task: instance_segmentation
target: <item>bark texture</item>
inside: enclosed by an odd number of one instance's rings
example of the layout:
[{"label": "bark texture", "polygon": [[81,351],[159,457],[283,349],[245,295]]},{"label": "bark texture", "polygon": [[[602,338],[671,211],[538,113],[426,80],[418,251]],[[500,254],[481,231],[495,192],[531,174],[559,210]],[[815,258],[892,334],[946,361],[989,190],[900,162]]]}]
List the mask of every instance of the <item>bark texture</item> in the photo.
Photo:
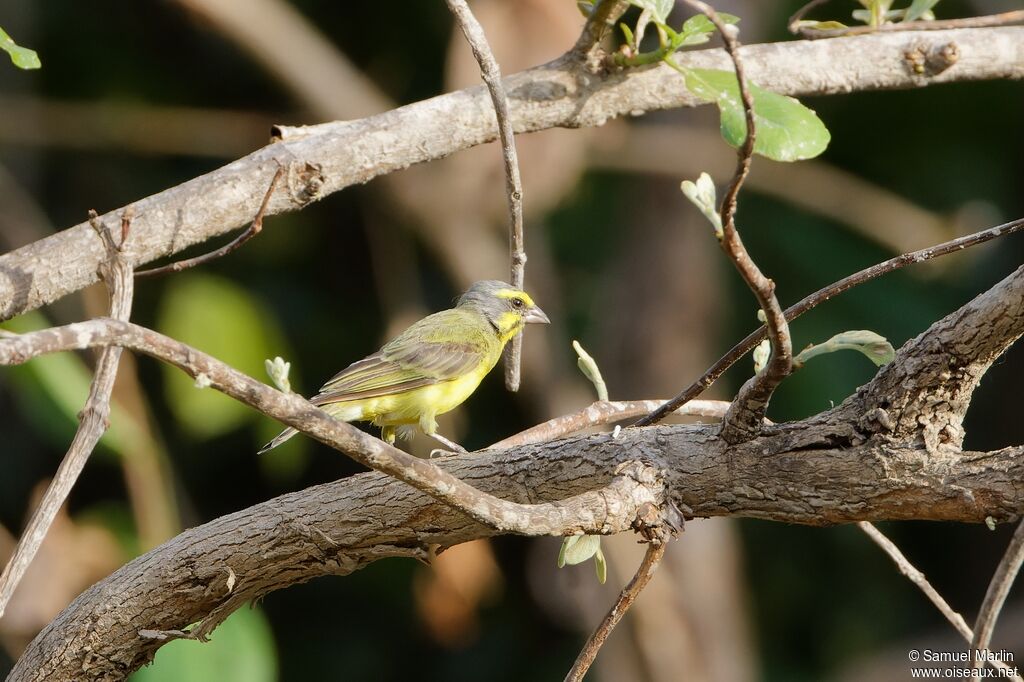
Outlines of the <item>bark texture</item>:
[{"label": "bark texture", "polygon": [[[490,98],[483,85],[429,99],[360,120],[278,130],[280,140],[215,171],[134,203],[133,240],[126,257],[137,267],[249,224],[278,166],[286,167],[286,181],[270,202],[267,215],[294,210],[343,188],[496,139],[497,132]],[[934,83],[1024,78],[1024,26],[880,34],[821,41],[801,41],[747,46],[741,50],[749,79],[764,88],[793,96],[843,94],[855,91],[923,87]],[[548,64],[504,78],[514,131],[521,133],[556,127],[598,126],[612,118],[656,110],[705,104],[685,89],[678,73],[663,65],[625,71],[592,72],[571,54]],[[44,305],[95,282],[105,249],[87,224],[83,223],[0,257],[0,321]],[[939,51],[952,44],[957,48],[958,60],[942,72],[917,72],[909,55]],[[729,69],[731,61],[722,49],[682,52],[675,59],[685,67]],[[116,223],[124,208],[118,208],[102,218]]]},{"label": "bark texture", "polygon": [[[651,504],[693,516],[744,516],[813,525],[898,519],[1010,522],[1024,514],[1024,445],[991,452],[963,452],[957,438],[932,439],[961,422],[981,374],[1024,330],[1024,266],[908,343],[875,379],[833,410],[799,422],[768,427],[757,439],[731,446],[718,436],[718,426],[656,426],[521,446],[435,460],[449,473],[483,491],[524,505],[550,502],[597,491],[605,502],[603,522],[609,531],[626,529],[637,520],[639,495]],[[237,607],[268,592],[324,575],[345,575],[386,556],[428,558],[432,551],[499,532],[391,477],[371,472],[286,495],[194,528],[130,563],[82,594],[33,641],[8,680],[120,680],[148,661],[163,642],[183,635],[203,639]],[[628,469],[637,487],[610,487]]]}]

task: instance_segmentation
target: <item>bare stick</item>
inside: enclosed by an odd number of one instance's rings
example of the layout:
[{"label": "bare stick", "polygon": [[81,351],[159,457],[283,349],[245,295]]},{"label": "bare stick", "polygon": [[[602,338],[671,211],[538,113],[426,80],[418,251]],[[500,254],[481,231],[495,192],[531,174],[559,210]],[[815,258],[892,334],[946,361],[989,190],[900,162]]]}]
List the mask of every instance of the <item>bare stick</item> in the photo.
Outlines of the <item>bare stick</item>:
[{"label": "bare stick", "polygon": [[641,564],[631,581],[621,592],[616,602],[584,645],[573,666],[565,678],[565,682],[579,682],[590,668],[597,654],[611,632],[650,580],[664,555],[666,543],[651,543],[648,546]]},{"label": "bare stick", "polygon": [[[864,532],[895,562],[901,573],[905,576],[921,590],[967,642],[971,642],[973,638],[973,632],[960,614],[954,610],[935,589],[921,572],[910,562],[896,545],[875,526],[871,522],[861,521],[856,524]],[[1000,661],[991,661],[992,667],[1010,669],[1008,665]],[[1020,680],[1019,675],[1010,678]]]},{"label": "bare stick", "polygon": [[640,480],[644,464],[627,467],[604,488],[560,501],[533,505],[513,503],[483,492],[449,473],[433,462],[415,457],[332,417],[296,394],[281,392],[196,349],[149,329],[124,321],[102,318],[0,339],[0,364],[20,364],[37,355],[91,347],[119,346],[146,354],[178,367],[197,380],[198,386],[211,387],[344,453],[361,464],[396,478],[463,512],[476,520],[501,532],[537,534],[602,533],[619,531],[606,522],[610,517],[608,498],[629,509],[654,501],[648,488]]},{"label": "bare stick", "polygon": [[269,187],[265,194],[255,217],[251,224],[243,233],[226,245],[211,252],[196,257],[180,260],[167,265],[136,272],[135,277],[154,277],[176,272],[195,267],[228,255],[239,248],[252,238],[261,232],[263,220],[270,200],[285,170],[283,166],[279,166],[273,177]]},{"label": "bare stick", "polygon": [[[1003,607],[1006,598],[1024,560],[1024,520],[1018,526],[1002,559],[997,567],[988,588],[976,621],[970,647],[973,669],[979,669],[984,661],[978,660],[978,652],[989,648],[996,621]],[[978,675],[974,675],[972,679],[978,679]]]},{"label": "bare stick", "polygon": [[[55,475],[27,526],[12,556],[0,577],[0,617],[2,617],[19,583],[45,538],[59,510],[64,503],[100,438],[109,426],[110,401],[122,349],[117,347],[106,347],[100,354],[86,403],[79,415],[80,423],[72,442]],[[110,229],[100,223],[95,211],[90,211],[90,221],[106,248],[109,260],[101,267],[101,274],[109,289],[111,301],[110,308],[112,318],[126,321],[130,315],[133,292],[132,266],[122,253],[130,230],[131,212],[127,209],[122,216],[120,242],[115,243]]]},{"label": "bare stick", "polygon": [[[954,253],[999,237],[1012,234],[1024,230],[1024,219],[1018,219],[1004,224],[916,251],[897,256],[859,271],[813,293],[785,310],[786,320],[791,321],[822,303],[846,291],[866,282],[904,267]],[[633,426],[645,426],[656,423],[698,396],[708,388],[730,367],[765,338],[766,330],[763,325],[739,342],[717,361],[698,379],[656,410],[636,422]]]},{"label": "bare stick", "polygon": [[[647,414],[665,402],[661,400],[606,401],[598,400],[580,411],[551,419],[493,444],[488,447],[501,449],[548,441],[578,432],[588,427],[609,424]],[[703,417],[721,419],[725,414],[731,403],[726,401],[708,400],[693,400],[675,411],[675,415]]]},{"label": "bare stick", "polygon": [[[521,290],[524,286],[526,255],[524,241],[522,197],[523,193],[507,96],[501,80],[500,70],[481,27],[464,0],[446,0],[480,67],[482,77],[488,88],[496,114],[503,156],[509,216],[510,268],[512,285]],[[514,337],[505,352],[505,381],[507,389],[514,392],[519,390],[522,340],[521,334]]]},{"label": "bare stick", "polygon": [[829,0],[812,0],[792,15],[788,24],[788,30],[792,33],[808,39],[817,39],[870,34],[880,32],[919,31],[993,27],[1018,23],[1024,20],[1024,10],[1017,10],[991,15],[944,20],[920,20],[907,22],[887,23],[877,27],[869,25],[830,29],[823,29],[799,25],[809,11],[818,6],[825,4]]},{"label": "bare stick", "polygon": [[765,367],[742,387],[723,421],[721,435],[727,442],[736,443],[751,439],[760,431],[771,396],[775,389],[792,370],[792,345],[787,321],[775,293],[775,283],[764,275],[750,256],[741,239],[735,224],[735,217],[738,194],[749,172],[755,148],[756,134],[753,100],[740,55],[736,26],[725,26],[712,7],[699,0],[684,0],[687,4],[704,13],[715,25],[723,39],[726,50],[733,62],[744,109],[747,135],[737,154],[737,166],[720,208],[722,228],[719,238],[720,245],[752,292],[766,316],[766,326],[772,349],[771,356]]}]

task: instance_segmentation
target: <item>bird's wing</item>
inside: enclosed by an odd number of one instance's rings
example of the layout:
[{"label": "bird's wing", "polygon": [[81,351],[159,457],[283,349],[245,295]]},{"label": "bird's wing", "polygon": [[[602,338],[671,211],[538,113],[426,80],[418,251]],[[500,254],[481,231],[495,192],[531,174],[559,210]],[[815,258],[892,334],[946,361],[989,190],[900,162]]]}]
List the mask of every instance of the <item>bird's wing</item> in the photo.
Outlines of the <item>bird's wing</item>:
[{"label": "bird's wing", "polygon": [[476,334],[468,334],[469,340],[453,341],[451,337],[462,338],[457,329],[464,320],[458,319],[436,319],[440,314],[435,314],[418,322],[378,352],[351,365],[337,374],[321,388],[320,393],[311,400],[315,405],[377,397],[403,392],[457,378],[477,368],[484,360],[487,349]]}]

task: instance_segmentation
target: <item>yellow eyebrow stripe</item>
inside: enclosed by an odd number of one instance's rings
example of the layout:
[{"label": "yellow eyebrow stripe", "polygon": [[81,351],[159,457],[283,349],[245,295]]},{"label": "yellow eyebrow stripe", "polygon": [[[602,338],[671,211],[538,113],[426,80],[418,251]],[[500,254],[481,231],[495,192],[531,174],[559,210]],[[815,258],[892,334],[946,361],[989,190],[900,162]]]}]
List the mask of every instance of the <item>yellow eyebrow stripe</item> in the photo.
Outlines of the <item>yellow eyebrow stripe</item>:
[{"label": "yellow eyebrow stripe", "polygon": [[517,297],[522,298],[525,303],[529,306],[535,306],[534,302],[529,295],[522,291],[513,289],[502,289],[495,292],[495,296],[506,299],[511,299]]}]

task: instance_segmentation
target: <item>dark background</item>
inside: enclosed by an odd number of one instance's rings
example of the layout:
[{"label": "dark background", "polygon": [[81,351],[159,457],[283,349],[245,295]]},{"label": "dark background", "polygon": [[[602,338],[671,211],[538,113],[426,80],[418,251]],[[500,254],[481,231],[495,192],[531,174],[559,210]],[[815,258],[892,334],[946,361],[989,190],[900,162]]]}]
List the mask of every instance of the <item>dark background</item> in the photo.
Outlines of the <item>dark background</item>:
[{"label": "dark background", "polygon": [[[528,217],[528,287],[556,324],[529,331],[523,392],[507,394],[497,371],[442,428],[472,450],[591,400],[591,386],[575,371],[571,339],[579,339],[603,368],[613,398],[662,398],[684,386],[755,324],[753,300],[717,250],[711,232],[677,190],[679,181],[707,168],[720,184],[728,179],[732,153],[715,135],[713,110],[658,113],[592,130],[522,138]],[[88,208],[107,211],[207,172],[265,143],[270,123],[312,123],[331,118],[234,41],[193,2],[7,1],[0,9],[0,27],[41,55],[43,69],[28,73],[0,64],[0,248],[10,250],[82,220]],[[262,235],[229,257],[193,272],[138,284],[133,319],[198,346],[260,378],[265,356],[290,359],[294,387],[305,393],[424,313],[447,307],[470,280],[506,277],[503,194],[497,147],[491,147],[329,196],[298,213],[269,218]],[[214,662],[199,661],[198,643],[177,643],[160,652],[148,679],[336,679],[555,680],[563,676],[587,632],[633,568],[619,563],[605,591],[593,592],[590,567],[553,574],[557,544],[502,537],[462,557],[460,580],[479,588],[455,598],[442,578],[412,561],[386,560],[349,577],[322,579],[273,594],[213,635]],[[1019,84],[1001,81],[807,99],[833,133],[820,168],[846,172],[828,185],[838,198],[821,199],[822,188],[785,166],[757,159],[755,177],[783,179],[783,193],[753,182],[740,201],[739,226],[755,259],[776,282],[783,305],[873,262],[1024,214],[1021,119],[1024,92]],[[143,359],[123,368],[118,393],[125,430],[104,439],[70,498],[69,513],[34,566],[44,582],[25,583],[0,630],[0,674],[30,637],[79,591],[131,557],[186,528],[279,494],[355,473],[356,465],[301,437],[264,458],[254,453],[279,427]],[[892,656],[901,664],[913,641],[959,649],[942,617],[869,540],[853,527],[820,529],[741,519],[727,524],[734,549],[732,590],[742,626],[719,637],[714,651],[736,650],[750,679],[781,680],[878,678]],[[305,0],[291,5],[394,103],[409,103],[478,81],[443,3],[328,3]],[[873,329],[899,345],[1012,271],[1021,262],[1024,240],[1010,238],[943,261],[898,272],[832,300],[793,325],[797,347],[847,329]],[[74,431],[92,356],[36,362],[0,373],[0,525],[15,536],[28,518],[37,486],[52,475]],[[1009,535],[1007,529],[920,522],[881,525],[970,623]],[[475,4],[506,72],[555,57],[572,43],[583,19],[563,11],[571,0]],[[1018,347],[995,365],[976,396],[967,424],[969,448],[988,449],[1024,442],[1018,387],[1024,378],[1024,353]],[[843,399],[875,371],[860,355],[840,354],[819,359],[784,383],[769,414],[777,422],[811,415]],[[741,16],[745,41],[785,40],[784,23],[798,3],[732,2],[720,6]],[[102,315],[104,294],[97,288],[10,323],[14,330]],[[937,6],[941,18],[1008,10],[1013,3],[945,2]],[[999,634],[1010,645],[1024,641],[1018,600],[1012,596]],[[715,391],[726,398],[752,370],[746,358]],[[408,198],[423,179],[445,189],[434,202]],[[646,154],[628,142],[638,130],[655,135],[657,153]],[[700,588],[695,575],[669,573],[681,593]],[[845,19],[854,3],[835,2],[818,16]],[[655,666],[628,668],[630,679],[662,679]],[[543,585],[568,576],[573,585],[560,599]],[[452,622],[430,616],[432,597],[449,606]],[[697,636],[697,656],[719,656]],[[625,679],[605,661],[601,679]],[[872,216],[893,197],[899,210]],[[831,207],[829,217],[808,206],[819,200]],[[431,445],[418,436],[411,447],[424,453]],[[705,614],[686,613],[697,632]],[[0,528],[0,557],[11,548]]]}]

